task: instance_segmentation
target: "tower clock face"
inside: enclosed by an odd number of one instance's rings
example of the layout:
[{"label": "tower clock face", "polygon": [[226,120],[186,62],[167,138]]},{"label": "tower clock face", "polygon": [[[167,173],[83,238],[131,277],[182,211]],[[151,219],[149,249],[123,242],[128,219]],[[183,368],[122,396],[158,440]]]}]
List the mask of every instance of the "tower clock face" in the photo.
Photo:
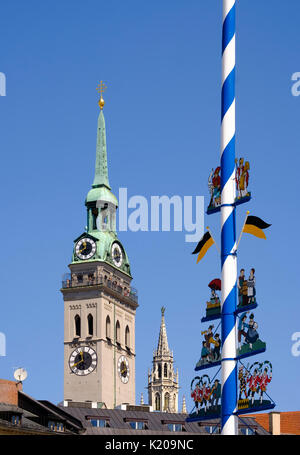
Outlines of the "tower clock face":
[{"label": "tower clock face", "polygon": [[88,346],[83,346],[74,350],[71,354],[69,360],[69,364],[71,371],[77,375],[87,375],[93,372],[97,365],[97,354],[93,349]]},{"label": "tower clock face", "polygon": [[76,245],[75,250],[77,257],[84,260],[89,259],[93,257],[96,251],[96,244],[92,239],[88,238],[82,238],[82,239],[78,241]]},{"label": "tower clock face", "polygon": [[121,356],[118,361],[118,372],[121,380],[125,385],[129,380],[129,372],[130,374],[129,368],[129,364],[127,359],[125,356]]},{"label": "tower clock face", "polygon": [[113,243],[111,250],[112,259],[114,264],[118,267],[122,267],[121,266],[123,262],[123,253],[121,248],[119,244],[117,243]]}]

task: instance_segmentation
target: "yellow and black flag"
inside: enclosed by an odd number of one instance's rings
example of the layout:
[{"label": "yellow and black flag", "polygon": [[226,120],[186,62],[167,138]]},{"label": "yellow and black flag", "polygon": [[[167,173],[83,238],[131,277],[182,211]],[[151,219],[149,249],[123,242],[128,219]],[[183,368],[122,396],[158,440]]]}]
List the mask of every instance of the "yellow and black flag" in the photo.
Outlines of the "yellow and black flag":
[{"label": "yellow and black flag", "polygon": [[207,231],[199,242],[194,251],[192,254],[198,254],[197,263],[203,258],[208,250],[214,243],[214,241],[210,233],[208,232]]},{"label": "yellow and black flag", "polygon": [[248,233],[260,238],[266,239],[265,232],[264,234],[263,230],[266,229],[272,225],[265,222],[260,218],[255,216],[248,216],[246,221],[242,232]]}]

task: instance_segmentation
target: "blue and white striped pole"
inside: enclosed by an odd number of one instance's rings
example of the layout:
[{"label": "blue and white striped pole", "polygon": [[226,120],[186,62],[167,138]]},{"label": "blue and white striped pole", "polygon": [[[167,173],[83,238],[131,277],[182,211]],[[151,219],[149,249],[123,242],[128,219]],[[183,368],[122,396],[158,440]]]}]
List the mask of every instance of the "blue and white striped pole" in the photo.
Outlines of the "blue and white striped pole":
[{"label": "blue and white striped pole", "polygon": [[222,48],[222,114],[221,137],[221,254],[222,276],[222,383],[222,413],[221,417],[222,435],[234,435],[238,434],[237,423],[237,418],[234,414],[237,407],[237,386],[236,335],[236,318],[235,314],[237,294],[237,272],[236,239],[235,198],[236,194],[235,171],[235,0],[223,0],[223,25]]}]

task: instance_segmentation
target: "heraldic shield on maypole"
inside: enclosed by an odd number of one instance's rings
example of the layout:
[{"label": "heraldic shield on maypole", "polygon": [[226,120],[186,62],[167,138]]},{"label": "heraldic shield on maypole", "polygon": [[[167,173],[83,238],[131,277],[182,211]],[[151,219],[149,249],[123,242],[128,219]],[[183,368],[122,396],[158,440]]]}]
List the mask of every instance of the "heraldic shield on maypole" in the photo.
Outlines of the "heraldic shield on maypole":
[{"label": "heraldic shield on maypole", "polygon": [[[211,246],[216,245],[221,261],[221,277],[212,278],[208,285],[211,294],[201,305],[203,316],[201,320],[203,326],[199,338],[199,356],[194,369],[197,375],[191,381],[191,397],[194,402],[194,407],[188,417],[187,421],[198,421],[221,418],[221,433],[225,435],[238,435],[238,420],[240,415],[274,408],[275,404],[266,391],[272,379],[272,365],[268,360],[247,362],[250,357],[266,352],[266,345],[261,332],[261,326],[255,312],[259,302],[259,290],[256,285],[256,271],[251,263],[247,268],[241,267],[238,274],[237,250],[244,232],[266,240],[265,230],[271,226],[259,217],[251,215],[247,212],[239,238],[236,240],[236,207],[250,201],[251,193],[249,189],[250,179],[250,161],[243,157],[235,158],[235,0],[223,0],[222,77],[221,165],[211,170],[208,180],[209,200],[207,215],[221,212],[221,246],[220,250],[209,228],[200,240],[192,254],[197,255],[197,264],[202,260]],[[213,369],[214,374],[206,374]]]}]

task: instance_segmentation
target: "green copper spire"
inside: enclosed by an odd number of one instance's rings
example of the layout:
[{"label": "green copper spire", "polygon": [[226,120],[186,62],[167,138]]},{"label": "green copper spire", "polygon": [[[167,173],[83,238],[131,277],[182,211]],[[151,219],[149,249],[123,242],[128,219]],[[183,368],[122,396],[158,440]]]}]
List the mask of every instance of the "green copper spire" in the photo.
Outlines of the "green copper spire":
[{"label": "green copper spire", "polygon": [[92,188],[89,192],[86,199],[86,203],[101,201],[109,202],[118,207],[118,200],[111,191],[111,188],[109,184],[107,159],[106,138],[106,131],[104,115],[103,113],[104,101],[102,94],[106,87],[101,80],[98,89],[101,94],[100,100],[98,102],[100,109],[98,120],[97,133],[96,158],[94,182],[93,180]]},{"label": "green copper spire", "polygon": [[101,110],[98,119],[97,137],[96,156],[95,174],[94,181],[92,187],[96,188],[100,186],[105,186],[109,189],[111,189],[109,184],[108,173],[107,159],[106,138],[106,134],[105,121],[102,108]]}]

